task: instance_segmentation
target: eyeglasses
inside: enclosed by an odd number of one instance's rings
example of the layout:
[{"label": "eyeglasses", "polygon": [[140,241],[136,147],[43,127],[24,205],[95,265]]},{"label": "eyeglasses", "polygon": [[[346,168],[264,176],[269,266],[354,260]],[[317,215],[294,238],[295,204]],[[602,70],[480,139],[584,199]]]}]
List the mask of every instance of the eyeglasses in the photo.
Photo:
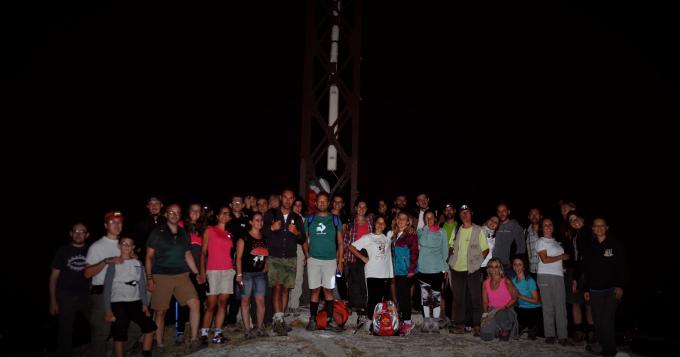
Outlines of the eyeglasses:
[{"label": "eyeglasses", "polygon": [[88,234],[88,231],[86,230],[73,230],[72,232],[75,234]]},{"label": "eyeglasses", "polygon": [[232,201],[232,204],[237,205],[237,204],[240,205],[243,203],[239,201]]},{"label": "eyeglasses", "polygon": [[131,247],[135,245],[132,243],[127,242],[124,242],[120,244],[122,245],[120,246]]},{"label": "eyeglasses", "polygon": [[167,211],[167,213],[168,215],[179,216],[179,213],[175,211]]}]

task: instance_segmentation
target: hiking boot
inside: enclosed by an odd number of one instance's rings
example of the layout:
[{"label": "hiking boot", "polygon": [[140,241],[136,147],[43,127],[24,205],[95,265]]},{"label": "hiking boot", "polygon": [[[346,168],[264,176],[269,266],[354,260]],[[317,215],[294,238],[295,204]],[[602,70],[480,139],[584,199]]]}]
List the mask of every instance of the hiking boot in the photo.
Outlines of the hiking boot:
[{"label": "hiking boot", "polygon": [[258,328],[255,333],[258,338],[264,337],[268,337],[269,336],[267,332],[263,329],[262,328]]},{"label": "hiking boot", "polygon": [[421,327],[420,330],[421,333],[430,333],[431,331],[430,332],[431,327],[430,320],[429,318],[425,318]]},{"label": "hiking boot", "polygon": [[332,330],[330,331],[340,332],[344,331],[343,327],[338,325],[334,320],[333,318],[330,318],[327,323],[327,329]]},{"label": "hiking boot", "polygon": [[314,331],[317,329],[316,318],[315,316],[311,316],[309,321],[306,327],[306,330],[309,331]]},{"label": "hiking boot", "polygon": [[440,324],[439,323],[439,319],[433,318],[431,318],[430,323],[430,333],[440,333],[439,329]]},{"label": "hiking boot", "polygon": [[574,343],[570,340],[567,338],[563,339],[561,339],[559,340],[559,344],[563,346],[574,346]]},{"label": "hiking boot", "polygon": [[201,341],[198,339],[193,339],[189,341],[189,349],[191,352],[195,352],[201,349],[202,345]]},{"label": "hiking boot", "polygon": [[250,339],[254,339],[256,336],[255,331],[254,333],[253,329],[249,329],[245,331],[244,335],[244,339],[248,340]]},{"label": "hiking boot", "polygon": [[580,330],[576,331],[574,333],[573,341],[576,343],[578,343],[584,340],[585,338],[585,332]]},{"label": "hiking boot", "polygon": [[464,325],[460,324],[459,325],[455,325],[451,331],[454,334],[463,334],[465,333],[465,329]]},{"label": "hiking boot", "polygon": [[287,332],[285,324],[284,325],[283,321],[276,321],[273,323],[272,330],[279,336],[287,336]]}]

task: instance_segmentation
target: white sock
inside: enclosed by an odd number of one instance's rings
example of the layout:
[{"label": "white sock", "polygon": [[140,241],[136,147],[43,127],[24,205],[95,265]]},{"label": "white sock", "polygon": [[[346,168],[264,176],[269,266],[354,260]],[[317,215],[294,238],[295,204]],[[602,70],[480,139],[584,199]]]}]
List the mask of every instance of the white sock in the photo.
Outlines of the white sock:
[{"label": "white sock", "polygon": [[220,328],[216,328],[215,327],[214,332],[215,335],[220,334],[222,333],[222,329]]},{"label": "white sock", "polygon": [[201,328],[201,336],[207,336],[209,331],[209,328]]}]

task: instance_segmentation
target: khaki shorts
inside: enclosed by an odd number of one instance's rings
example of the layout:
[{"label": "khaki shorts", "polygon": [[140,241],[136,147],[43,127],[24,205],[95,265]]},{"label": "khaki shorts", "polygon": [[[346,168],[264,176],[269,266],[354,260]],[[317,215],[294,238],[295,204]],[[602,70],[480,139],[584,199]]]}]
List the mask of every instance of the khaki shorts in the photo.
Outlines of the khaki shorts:
[{"label": "khaki shorts", "polygon": [[331,290],[335,288],[335,282],[337,267],[336,259],[330,260],[321,260],[310,257],[307,261],[308,283],[310,289],[315,289],[321,287]]},{"label": "khaki shorts", "polygon": [[297,257],[289,258],[280,258],[268,257],[268,278],[269,286],[272,287],[275,285],[282,284],[285,288],[291,289],[295,287],[295,283],[297,266]]},{"label": "khaki shorts", "polygon": [[207,296],[225,294],[233,294],[233,289],[235,273],[235,270],[231,269],[227,270],[209,270],[206,272],[208,284],[208,289],[206,293]]},{"label": "khaki shorts", "polygon": [[196,291],[189,277],[189,272],[175,275],[170,275],[154,274],[153,278],[156,284],[155,290],[153,292],[151,298],[151,308],[154,310],[167,310],[170,306],[171,297],[174,295],[181,306],[185,306],[190,299],[199,299]]}]

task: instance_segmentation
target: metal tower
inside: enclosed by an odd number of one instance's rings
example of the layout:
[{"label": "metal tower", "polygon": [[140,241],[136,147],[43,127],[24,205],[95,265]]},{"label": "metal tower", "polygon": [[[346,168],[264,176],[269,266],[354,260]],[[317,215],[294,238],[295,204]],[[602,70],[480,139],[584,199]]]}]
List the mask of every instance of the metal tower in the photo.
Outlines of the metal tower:
[{"label": "metal tower", "polygon": [[349,196],[352,206],[358,195],[357,183],[360,94],[361,32],[362,24],[362,0],[308,0],[304,64],[300,177],[300,192],[306,199],[310,180],[326,179],[330,184],[330,194],[347,194],[347,183],[350,182]]}]

